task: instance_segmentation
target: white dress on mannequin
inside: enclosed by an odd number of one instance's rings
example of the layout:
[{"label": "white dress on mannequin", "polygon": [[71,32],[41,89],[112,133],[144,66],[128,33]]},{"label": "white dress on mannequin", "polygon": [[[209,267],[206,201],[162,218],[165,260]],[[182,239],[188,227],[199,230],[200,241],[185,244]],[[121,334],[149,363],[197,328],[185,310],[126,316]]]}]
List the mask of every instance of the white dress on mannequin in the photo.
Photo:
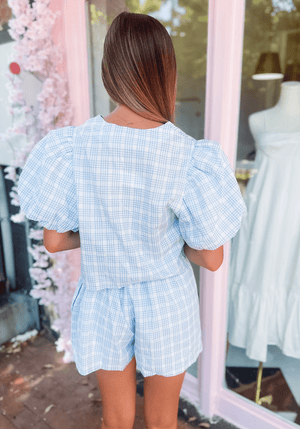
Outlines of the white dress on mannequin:
[{"label": "white dress on mannequin", "polygon": [[253,114],[249,118],[249,125],[256,143],[256,155],[254,166],[258,173],[249,180],[246,190],[245,201],[247,208],[247,214],[243,219],[241,227],[231,244],[228,301],[228,325],[229,341],[232,345],[246,349],[246,355],[251,359],[263,362],[267,361],[267,345],[277,345],[285,355],[295,358],[300,358],[300,82],[286,82],[281,85],[281,95],[278,104],[273,108]]}]

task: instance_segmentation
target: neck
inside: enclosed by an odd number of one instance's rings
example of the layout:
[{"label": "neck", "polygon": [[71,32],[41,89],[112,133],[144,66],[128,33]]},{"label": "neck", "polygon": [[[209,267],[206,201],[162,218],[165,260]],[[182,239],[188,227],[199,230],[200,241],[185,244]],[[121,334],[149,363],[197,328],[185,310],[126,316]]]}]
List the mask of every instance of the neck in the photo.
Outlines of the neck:
[{"label": "neck", "polygon": [[292,116],[298,116],[300,113],[300,82],[295,82],[289,81],[291,82],[285,82],[281,84],[281,92],[279,100],[274,109],[285,112]]}]

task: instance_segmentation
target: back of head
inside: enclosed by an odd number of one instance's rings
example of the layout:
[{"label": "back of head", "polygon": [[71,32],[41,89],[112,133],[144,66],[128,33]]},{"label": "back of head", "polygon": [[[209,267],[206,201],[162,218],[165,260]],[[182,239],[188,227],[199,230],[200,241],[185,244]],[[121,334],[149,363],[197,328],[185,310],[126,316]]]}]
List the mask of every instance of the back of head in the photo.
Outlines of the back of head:
[{"label": "back of head", "polygon": [[177,84],[177,69],[175,53],[172,40],[164,26],[156,19],[148,15],[126,12],[122,12],[113,20],[105,38],[102,65],[102,78],[104,86],[111,99],[117,104],[125,105],[133,111],[143,117],[154,121],[175,123],[175,108]]}]

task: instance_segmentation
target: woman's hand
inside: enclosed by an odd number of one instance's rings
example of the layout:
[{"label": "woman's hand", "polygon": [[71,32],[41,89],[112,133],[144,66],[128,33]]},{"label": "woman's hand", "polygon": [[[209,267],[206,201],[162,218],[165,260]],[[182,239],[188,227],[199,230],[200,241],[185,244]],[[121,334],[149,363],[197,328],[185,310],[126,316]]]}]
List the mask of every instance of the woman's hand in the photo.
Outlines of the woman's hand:
[{"label": "woman's hand", "polygon": [[211,271],[215,271],[222,265],[223,259],[223,245],[217,249],[213,250],[205,250],[207,249],[200,250],[192,249],[185,243],[184,247],[184,251],[186,255],[189,260],[197,265],[205,268]]}]

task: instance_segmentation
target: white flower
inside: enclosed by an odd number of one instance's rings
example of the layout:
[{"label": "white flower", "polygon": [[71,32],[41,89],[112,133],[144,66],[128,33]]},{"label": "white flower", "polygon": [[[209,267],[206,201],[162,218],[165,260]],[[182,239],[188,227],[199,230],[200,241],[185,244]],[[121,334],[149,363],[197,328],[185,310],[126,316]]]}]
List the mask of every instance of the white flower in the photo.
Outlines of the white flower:
[{"label": "white flower", "polygon": [[29,238],[39,240],[43,239],[43,229],[38,230],[34,230],[32,227],[30,230]]},{"label": "white flower", "polygon": [[15,215],[13,215],[9,218],[15,223],[18,223],[25,222],[25,217],[24,213],[20,213],[22,212],[19,213]]},{"label": "white flower", "polygon": [[5,172],[9,173],[5,176],[6,179],[11,180],[15,182],[16,178],[16,169],[14,168],[15,167],[9,166],[4,169],[4,173]]}]

